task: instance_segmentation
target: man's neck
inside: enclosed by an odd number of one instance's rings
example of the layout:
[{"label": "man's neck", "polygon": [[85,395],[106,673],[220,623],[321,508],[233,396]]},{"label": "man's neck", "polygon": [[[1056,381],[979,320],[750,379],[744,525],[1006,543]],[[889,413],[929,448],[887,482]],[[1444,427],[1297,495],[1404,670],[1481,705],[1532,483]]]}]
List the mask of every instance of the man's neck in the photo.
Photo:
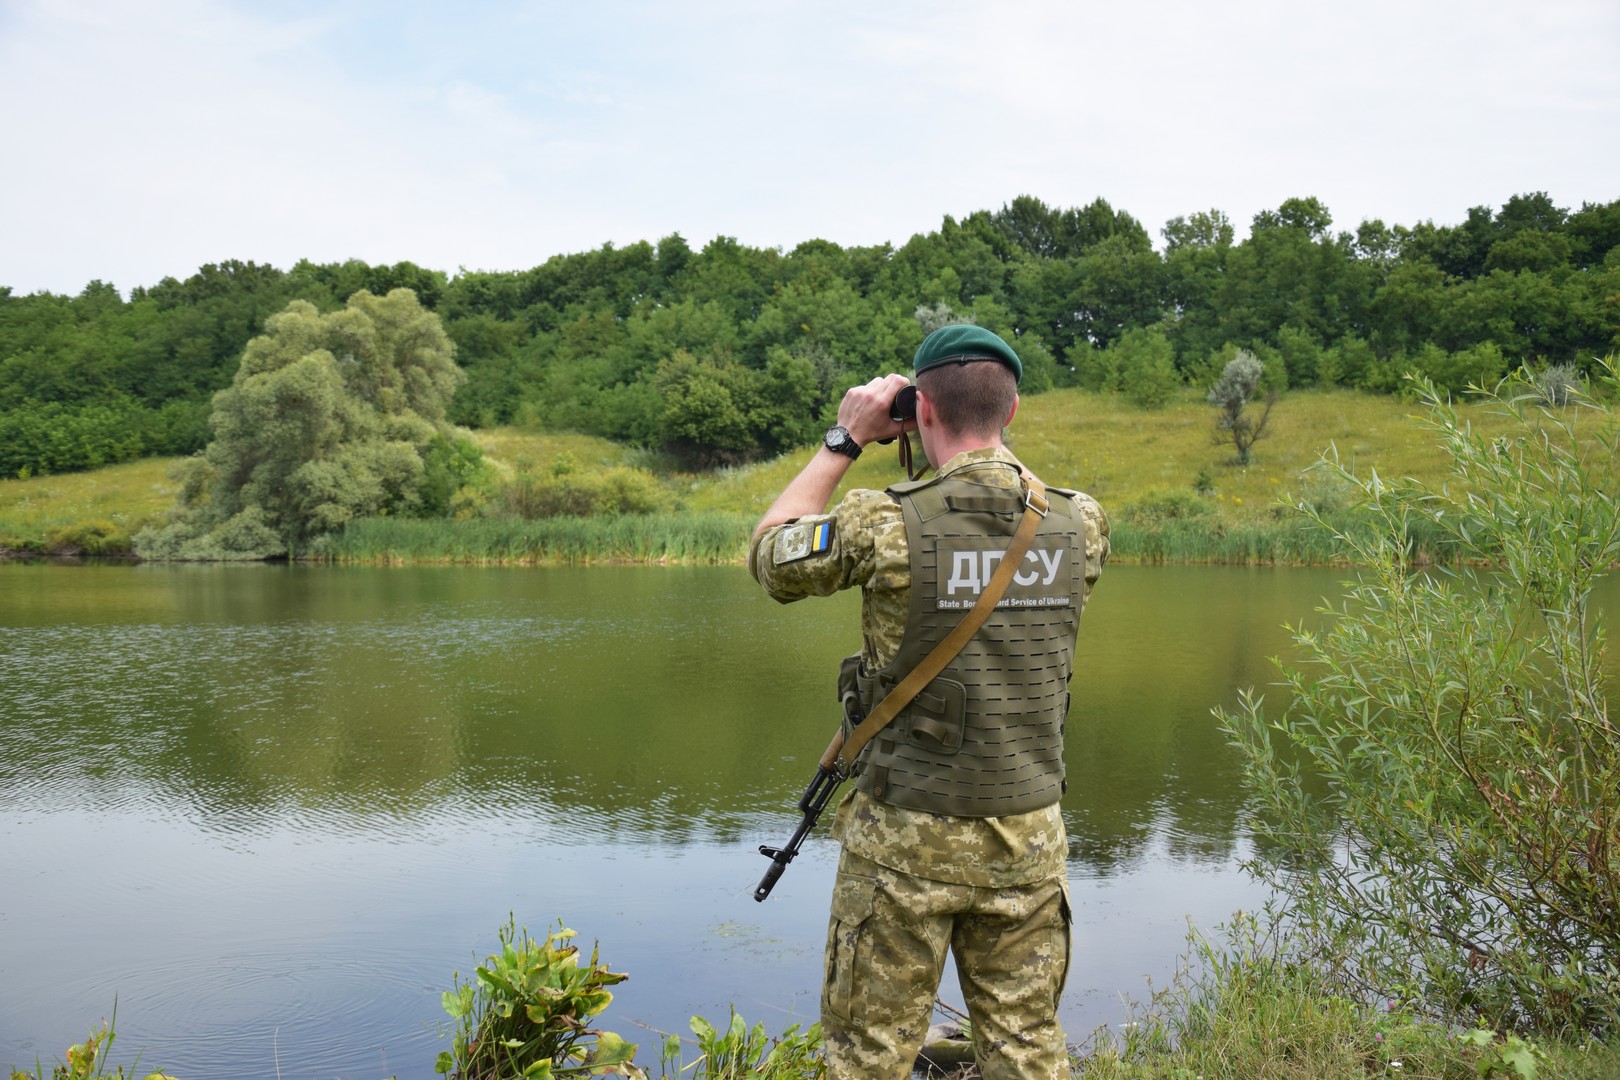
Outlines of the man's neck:
[{"label": "man's neck", "polygon": [[946,441],[932,446],[931,450],[939,454],[938,462],[932,462],[937,470],[961,454],[974,451],[997,450],[1005,451],[1005,447],[999,435],[991,439],[981,437],[968,437]]}]

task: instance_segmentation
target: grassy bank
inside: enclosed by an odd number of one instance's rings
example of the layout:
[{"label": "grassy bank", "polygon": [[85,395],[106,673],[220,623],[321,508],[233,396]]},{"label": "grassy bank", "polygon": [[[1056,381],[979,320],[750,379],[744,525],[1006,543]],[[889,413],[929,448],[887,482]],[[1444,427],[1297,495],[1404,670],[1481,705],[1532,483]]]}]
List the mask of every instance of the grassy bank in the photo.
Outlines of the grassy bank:
[{"label": "grassy bank", "polygon": [[709,564],[736,561],[754,521],[736,513],[696,512],[681,514],[629,515],[599,518],[478,518],[465,521],[377,518],[356,522],[321,547],[322,556],[338,562],[393,564],[536,565],[622,563],[647,564]]},{"label": "grassy bank", "polygon": [[[1232,465],[1233,449],[1213,442],[1213,409],[1190,391],[1163,410],[1142,411],[1114,397],[1067,389],[1023,400],[1010,443],[1023,460],[1050,482],[1082,488],[1101,500],[1111,516],[1116,562],[1325,565],[1338,556],[1332,541],[1281,504],[1303,500],[1330,512],[1342,509],[1347,495],[1313,466],[1330,447],[1354,469],[1438,481],[1447,460],[1415,418],[1416,407],[1393,398],[1345,391],[1294,393],[1281,400],[1249,466]],[[327,549],[338,560],[472,563],[733,562],[743,558],[748,530],[808,457],[808,449],[767,461],[702,473],[662,471],[659,480],[673,513],[644,521],[610,518],[575,521],[359,522]],[[648,466],[647,456],[598,440],[501,429],[477,434],[487,453],[500,461],[541,467],[565,454],[585,467]],[[841,488],[883,486],[900,476],[894,449],[874,446],[855,463]],[[1497,417],[1478,409],[1474,424],[1487,432],[1500,425]]]},{"label": "grassy bank", "polygon": [[[1162,410],[1144,411],[1112,397],[1068,389],[1027,398],[1011,433],[1013,450],[1048,482],[1082,488],[1102,501],[1113,522],[1115,558],[1120,561],[1313,564],[1329,561],[1335,552],[1279,502],[1303,499],[1332,511],[1344,495],[1310,467],[1331,446],[1356,470],[1439,481],[1446,461],[1405,401],[1344,391],[1291,393],[1279,402],[1248,466],[1232,465],[1232,447],[1213,444],[1213,410],[1191,391]],[[381,519],[357,522],[322,551],[343,561],[468,563],[725,562],[741,559],[749,528],[806,460],[809,449],[751,465],[696,474],[664,469],[650,455],[591,437],[497,429],[475,433],[476,440],[505,471],[546,470],[563,458],[585,472],[633,465],[654,473],[667,513],[645,516],[527,521],[490,514],[461,521]],[[174,500],[173,459],[149,459],[87,473],[0,481],[0,550],[37,553],[118,554],[142,525],[161,517]],[[881,487],[900,475],[893,448],[873,447],[855,465],[843,486]],[[1478,409],[1471,422],[1489,433],[1500,421]]]},{"label": "grassy bank", "polygon": [[132,535],[145,525],[159,520],[173,506],[178,486],[169,476],[177,459],[148,458],[87,472],[0,481],[0,551],[46,554],[127,554]]},{"label": "grassy bank", "polygon": [[[1218,947],[1194,936],[1189,969],[1137,1010],[1134,1020],[1094,1032],[1084,1044],[1070,1047],[1074,1080],[1478,1080],[1605,1080],[1620,1075],[1620,1046],[1584,1039],[1543,1040],[1435,1022],[1410,1003],[1388,1001],[1372,1007],[1349,999],[1304,966],[1279,960],[1252,937]],[[436,1070],[449,1077],[530,1075],[522,1068],[545,1055],[573,1063],[585,1054],[639,1066],[639,1075],[667,1080],[804,1080],[826,1076],[819,1027],[791,1027],[773,1036],[763,1024],[748,1025],[733,1009],[728,1023],[693,1018],[690,1036],[631,1030],[634,1047],[612,1031],[602,986],[622,978],[596,962],[570,964],[568,985],[536,995],[527,988],[541,984],[543,951],[558,943],[553,939],[538,947],[526,937],[485,960],[493,977],[471,981],[443,998],[458,1027]],[[116,1031],[105,1022],[48,1074],[45,1066],[10,1073],[14,1080],[86,1080],[126,1076],[109,1058]],[[505,1062],[473,1061],[472,1047],[508,1046]],[[589,1024],[545,1027],[542,1021],[560,1012]],[[173,1080],[166,1071],[151,1074],[147,1080]]]}]

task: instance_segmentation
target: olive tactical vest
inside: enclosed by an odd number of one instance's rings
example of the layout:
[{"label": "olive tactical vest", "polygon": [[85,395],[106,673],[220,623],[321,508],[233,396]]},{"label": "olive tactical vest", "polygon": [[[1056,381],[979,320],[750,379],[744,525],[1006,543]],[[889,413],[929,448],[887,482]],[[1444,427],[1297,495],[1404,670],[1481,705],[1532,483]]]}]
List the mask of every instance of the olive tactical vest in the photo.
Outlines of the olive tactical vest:
[{"label": "olive tactical vest", "polygon": [[[1080,518],[1069,492],[1051,488],[1050,510],[996,609],[951,663],[865,747],[857,764],[857,786],[874,797],[898,806],[954,816],[986,817],[1029,812],[1057,802],[1064,788],[1063,735],[1082,593],[1084,549]],[[971,465],[946,477],[895,485],[887,490],[900,502],[910,550],[910,612],[897,657],[885,669],[866,673],[858,662],[846,662],[839,691],[854,690],[863,716],[916,667],[973,605],[1010,541],[1024,508],[1020,490],[973,483]]]}]

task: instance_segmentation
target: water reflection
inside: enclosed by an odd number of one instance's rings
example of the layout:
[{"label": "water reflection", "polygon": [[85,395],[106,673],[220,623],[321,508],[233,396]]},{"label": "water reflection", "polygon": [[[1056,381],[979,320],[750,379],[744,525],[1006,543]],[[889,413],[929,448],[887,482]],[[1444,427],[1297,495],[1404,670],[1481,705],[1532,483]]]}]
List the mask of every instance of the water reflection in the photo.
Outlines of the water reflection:
[{"label": "water reflection", "polygon": [[[723,1018],[729,1004],[774,1028],[813,1018],[833,846],[813,840],[764,906],[748,895],[765,866],[754,846],[786,838],[795,801],[833,724],[832,675],[839,657],[857,647],[855,597],[780,609],[735,569],[498,570],[0,566],[0,847],[8,883],[0,914],[0,1067],[56,1056],[118,999],[120,1046],[180,1076],[343,1075],[431,1077],[439,990],[492,944],[509,911],[537,932],[564,918],[631,977],[606,1021],[634,1040],[646,1027],[682,1033],[692,1012]],[[1191,914],[1205,927],[1258,897],[1235,868],[1246,846],[1236,768],[1209,710],[1274,677],[1266,658],[1288,648],[1283,622],[1307,617],[1338,572],[1111,568],[1082,629],[1065,801],[1078,920],[1075,965],[1063,1017],[1074,1038],[1122,1014],[1117,998],[1169,975]]]}]

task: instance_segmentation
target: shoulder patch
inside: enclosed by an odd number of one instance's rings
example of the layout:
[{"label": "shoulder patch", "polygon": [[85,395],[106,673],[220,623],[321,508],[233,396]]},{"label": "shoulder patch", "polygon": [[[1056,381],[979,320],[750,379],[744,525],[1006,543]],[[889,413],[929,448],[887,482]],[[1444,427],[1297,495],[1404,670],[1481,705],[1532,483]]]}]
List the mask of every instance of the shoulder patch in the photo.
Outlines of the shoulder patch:
[{"label": "shoulder patch", "polygon": [[773,552],[773,562],[778,565],[795,561],[814,555],[825,553],[831,546],[833,531],[830,520],[812,524],[796,524],[784,527],[777,537]]}]

